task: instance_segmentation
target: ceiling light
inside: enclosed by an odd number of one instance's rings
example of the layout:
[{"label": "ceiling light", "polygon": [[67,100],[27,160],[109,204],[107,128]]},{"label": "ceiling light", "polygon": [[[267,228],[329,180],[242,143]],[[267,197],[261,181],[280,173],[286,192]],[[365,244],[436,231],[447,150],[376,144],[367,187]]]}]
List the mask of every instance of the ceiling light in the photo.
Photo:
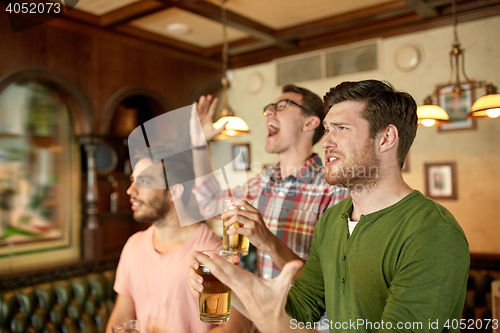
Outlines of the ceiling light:
[{"label": "ceiling light", "polygon": [[221,127],[225,122],[228,122],[225,129],[222,133],[218,135],[218,139],[224,139],[229,137],[233,137],[249,133],[249,127],[241,118],[233,116],[225,116],[220,118],[217,122],[215,122],[213,126],[217,129]]},{"label": "ceiling light", "polygon": [[471,112],[468,116],[471,118],[498,118],[500,115],[500,94],[497,93],[497,88],[492,84],[486,84],[486,95],[480,98],[472,105]]},{"label": "ceiling light", "polygon": [[173,23],[168,25],[167,25],[166,29],[170,34],[177,35],[186,35],[190,33],[191,31],[191,29],[189,25],[182,23]]},{"label": "ceiling light", "polygon": [[432,97],[428,96],[424,102],[425,105],[419,106],[417,109],[418,124],[427,127],[435,126],[439,126],[446,123],[449,123],[449,116],[446,111],[439,106],[435,105],[432,105]]}]

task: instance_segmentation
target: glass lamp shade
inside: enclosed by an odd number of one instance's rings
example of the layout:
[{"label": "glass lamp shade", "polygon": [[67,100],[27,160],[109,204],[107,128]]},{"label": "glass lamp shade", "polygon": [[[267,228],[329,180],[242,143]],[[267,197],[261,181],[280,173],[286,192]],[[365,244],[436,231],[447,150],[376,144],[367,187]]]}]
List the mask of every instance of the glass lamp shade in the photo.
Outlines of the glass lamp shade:
[{"label": "glass lamp shade", "polygon": [[228,122],[225,129],[218,135],[213,139],[220,140],[225,139],[230,137],[234,137],[249,133],[249,127],[244,120],[238,117],[234,116],[223,116],[218,121],[213,124],[214,128],[218,129],[222,127],[225,122]]},{"label": "glass lamp shade", "polygon": [[471,112],[467,117],[474,118],[498,118],[500,115],[500,94],[493,94],[489,95],[486,95],[480,98],[472,105]]},{"label": "glass lamp shade", "polygon": [[436,105],[424,105],[417,108],[418,124],[428,127],[435,126],[439,126],[443,124],[449,123],[449,117],[445,110],[440,107]]}]

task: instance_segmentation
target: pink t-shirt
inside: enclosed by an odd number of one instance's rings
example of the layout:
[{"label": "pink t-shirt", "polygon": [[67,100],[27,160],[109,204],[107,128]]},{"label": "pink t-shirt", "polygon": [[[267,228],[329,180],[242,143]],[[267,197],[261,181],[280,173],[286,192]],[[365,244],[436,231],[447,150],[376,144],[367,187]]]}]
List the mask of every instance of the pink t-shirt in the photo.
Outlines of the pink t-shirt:
[{"label": "pink t-shirt", "polygon": [[200,250],[222,249],[221,239],[210,230],[205,224],[201,223],[195,233],[187,242],[174,252],[166,254],[160,254],[153,248],[153,227],[149,227],[147,230],[136,233],[130,237],[123,249],[118,266],[114,288],[117,293],[126,296],[132,297],[135,303],[137,317],[141,325],[141,333],[151,333],[155,332],[170,333],[205,333],[216,326],[200,322],[198,300],[191,293],[187,284],[189,259],[193,251]]}]

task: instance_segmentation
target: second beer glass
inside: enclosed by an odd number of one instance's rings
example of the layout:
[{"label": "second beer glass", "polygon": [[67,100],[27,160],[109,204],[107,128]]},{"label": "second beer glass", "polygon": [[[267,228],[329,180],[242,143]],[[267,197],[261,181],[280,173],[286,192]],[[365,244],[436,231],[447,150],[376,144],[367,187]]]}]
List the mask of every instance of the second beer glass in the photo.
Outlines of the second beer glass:
[{"label": "second beer glass", "polygon": [[[228,235],[227,232],[230,229],[239,227],[243,226],[239,223],[235,223],[229,227],[224,226],[225,222],[229,220],[229,218],[223,220],[223,242],[224,250],[233,252],[238,255],[243,256],[247,255],[249,250],[249,241],[248,237],[240,234]],[[244,210],[244,208],[238,208],[233,205],[231,200],[225,200],[225,204],[224,211],[235,209],[240,209]]]},{"label": "second beer glass", "polygon": [[[211,274],[209,268],[201,264],[197,272],[204,280],[203,284],[204,290],[200,293],[199,306],[200,319],[202,322],[214,324],[226,322],[229,318],[230,314],[231,300],[231,289],[219,281],[216,277]],[[211,257],[214,256],[218,256],[232,263],[233,261],[234,254],[230,252],[221,250],[213,250],[211,251],[203,251],[203,253]]]}]

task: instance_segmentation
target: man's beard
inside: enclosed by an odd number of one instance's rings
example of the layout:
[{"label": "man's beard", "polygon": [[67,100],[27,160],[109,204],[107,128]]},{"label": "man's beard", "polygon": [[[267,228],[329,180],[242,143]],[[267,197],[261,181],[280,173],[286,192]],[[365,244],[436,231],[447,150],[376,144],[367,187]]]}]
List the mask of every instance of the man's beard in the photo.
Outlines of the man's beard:
[{"label": "man's beard", "polygon": [[363,148],[361,151],[351,151],[351,158],[346,158],[345,155],[341,156],[340,155],[342,166],[335,171],[326,172],[325,179],[329,184],[341,186],[347,188],[352,192],[363,192],[377,184],[379,181],[379,160],[374,151],[374,139],[371,139]]},{"label": "man's beard", "polygon": [[138,213],[140,212],[134,212],[134,218],[137,222],[152,223],[162,219],[167,215],[169,209],[166,199],[165,201],[165,194],[164,196],[152,199],[151,201],[143,203],[144,207],[146,212]]}]

